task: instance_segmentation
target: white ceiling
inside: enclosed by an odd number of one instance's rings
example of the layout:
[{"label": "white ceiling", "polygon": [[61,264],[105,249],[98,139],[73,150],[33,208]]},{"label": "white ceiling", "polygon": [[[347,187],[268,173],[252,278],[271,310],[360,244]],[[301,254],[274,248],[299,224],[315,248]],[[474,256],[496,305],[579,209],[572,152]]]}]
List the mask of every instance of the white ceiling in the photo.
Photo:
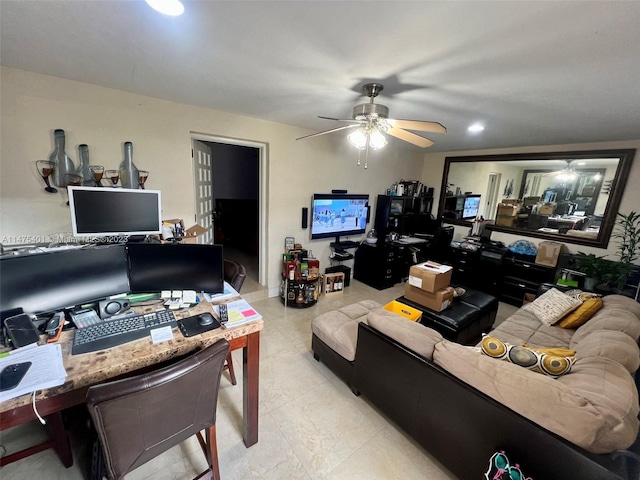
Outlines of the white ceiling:
[{"label": "white ceiling", "polygon": [[[640,1],[429,2],[391,1],[184,1],[186,13],[173,19],[150,10],[143,0],[23,1],[0,0],[0,41],[2,65],[75,80],[187,104],[196,105],[321,131],[341,126],[334,121],[318,119],[317,115],[349,119],[353,105],[367,101],[360,93],[361,84],[374,80],[386,87],[376,101],[389,106],[393,118],[440,121],[449,133],[426,135],[437,143],[426,151],[442,151],[640,139]],[[483,134],[469,135],[465,128],[477,120],[487,125]],[[346,136],[344,130],[330,135]]]}]

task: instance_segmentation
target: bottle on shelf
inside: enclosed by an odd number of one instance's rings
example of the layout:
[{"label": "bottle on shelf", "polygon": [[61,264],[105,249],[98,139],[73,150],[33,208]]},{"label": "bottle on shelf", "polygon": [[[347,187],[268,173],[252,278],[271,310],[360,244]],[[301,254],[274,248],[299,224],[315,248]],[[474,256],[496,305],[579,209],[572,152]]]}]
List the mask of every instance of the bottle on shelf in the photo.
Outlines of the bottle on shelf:
[{"label": "bottle on shelf", "polygon": [[82,185],[87,186],[94,186],[96,183],[92,169],[90,168],[89,159],[89,152],[87,144],[82,144],[78,146],[79,154],[79,165],[75,173],[82,178]]},{"label": "bottle on shelf", "polygon": [[75,166],[65,151],[65,132],[61,129],[56,129],[54,132],[54,150],[49,159],[54,165],[53,171],[51,178],[55,186],[64,187],[67,185],[66,176],[75,172]]},{"label": "bottle on shelf", "polygon": [[134,189],[139,189],[139,172],[133,161],[133,149],[132,142],[124,142],[124,157],[119,168],[121,184],[123,188]]}]

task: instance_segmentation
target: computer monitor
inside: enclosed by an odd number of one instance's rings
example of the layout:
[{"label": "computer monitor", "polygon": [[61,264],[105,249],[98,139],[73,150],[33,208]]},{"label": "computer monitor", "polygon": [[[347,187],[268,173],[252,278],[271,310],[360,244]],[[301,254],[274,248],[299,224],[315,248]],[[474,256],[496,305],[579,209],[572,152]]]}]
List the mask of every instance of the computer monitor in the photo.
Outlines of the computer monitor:
[{"label": "computer monitor", "polygon": [[107,237],[158,234],[162,233],[161,204],[161,191],[153,190],[70,186],[68,189],[73,235],[77,237]]},{"label": "computer monitor", "polygon": [[147,293],[165,290],[194,290],[198,293],[202,292],[211,293],[224,293],[224,274],[223,247],[218,245],[133,243],[127,245],[130,289],[131,293]]},{"label": "computer monitor", "polygon": [[42,313],[91,302],[116,294],[128,293],[129,287],[125,247],[122,243],[113,245],[91,246],[85,247],[0,257],[0,311],[22,308],[27,313]]},{"label": "computer monitor", "polygon": [[473,219],[477,218],[479,211],[480,205],[481,195],[465,195],[464,202],[462,212],[462,219]]}]

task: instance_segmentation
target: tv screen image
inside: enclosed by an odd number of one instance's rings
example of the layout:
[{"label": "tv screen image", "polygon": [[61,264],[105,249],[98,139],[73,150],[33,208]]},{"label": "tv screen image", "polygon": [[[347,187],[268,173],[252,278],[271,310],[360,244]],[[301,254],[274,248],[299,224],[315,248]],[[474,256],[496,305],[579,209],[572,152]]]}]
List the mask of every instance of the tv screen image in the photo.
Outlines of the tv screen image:
[{"label": "tv screen image", "polygon": [[337,242],[340,236],[356,235],[366,233],[366,228],[369,196],[365,194],[361,195],[353,194],[314,194],[312,204],[311,239],[335,237]]},{"label": "tv screen image", "polygon": [[101,237],[121,235],[143,235],[158,234],[162,232],[161,191],[102,187],[91,187],[69,186],[68,191],[73,233],[74,237]]},{"label": "tv screen image", "polygon": [[462,217],[464,219],[474,219],[478,216],[480,205],[481,195],[469,195],[465,197],[464,201]]}]

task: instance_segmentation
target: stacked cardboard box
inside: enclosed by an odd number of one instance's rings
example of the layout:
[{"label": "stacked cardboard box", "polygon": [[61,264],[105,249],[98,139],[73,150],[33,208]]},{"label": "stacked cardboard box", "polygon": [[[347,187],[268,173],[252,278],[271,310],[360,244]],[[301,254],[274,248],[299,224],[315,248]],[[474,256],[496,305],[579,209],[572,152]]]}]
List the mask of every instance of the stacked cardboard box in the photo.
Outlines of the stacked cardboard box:
[{"label": "stacked cardboard box", "polygon": [[501,226],[505,226],[510,227],[514,226],[516,219],[517,214],[520,209],[519,204],[508,204],[502,203],[498,204],[495,224]]},{"label": "stacked cardboard box", "polygon": [[453,300],[453,289],[449,286],[452,274],[452,267],[429,261],[411,267],[408,281],[405,287],[404,297],[414,302],[431,310],[437,311],[441,311],[448,307]]}]

